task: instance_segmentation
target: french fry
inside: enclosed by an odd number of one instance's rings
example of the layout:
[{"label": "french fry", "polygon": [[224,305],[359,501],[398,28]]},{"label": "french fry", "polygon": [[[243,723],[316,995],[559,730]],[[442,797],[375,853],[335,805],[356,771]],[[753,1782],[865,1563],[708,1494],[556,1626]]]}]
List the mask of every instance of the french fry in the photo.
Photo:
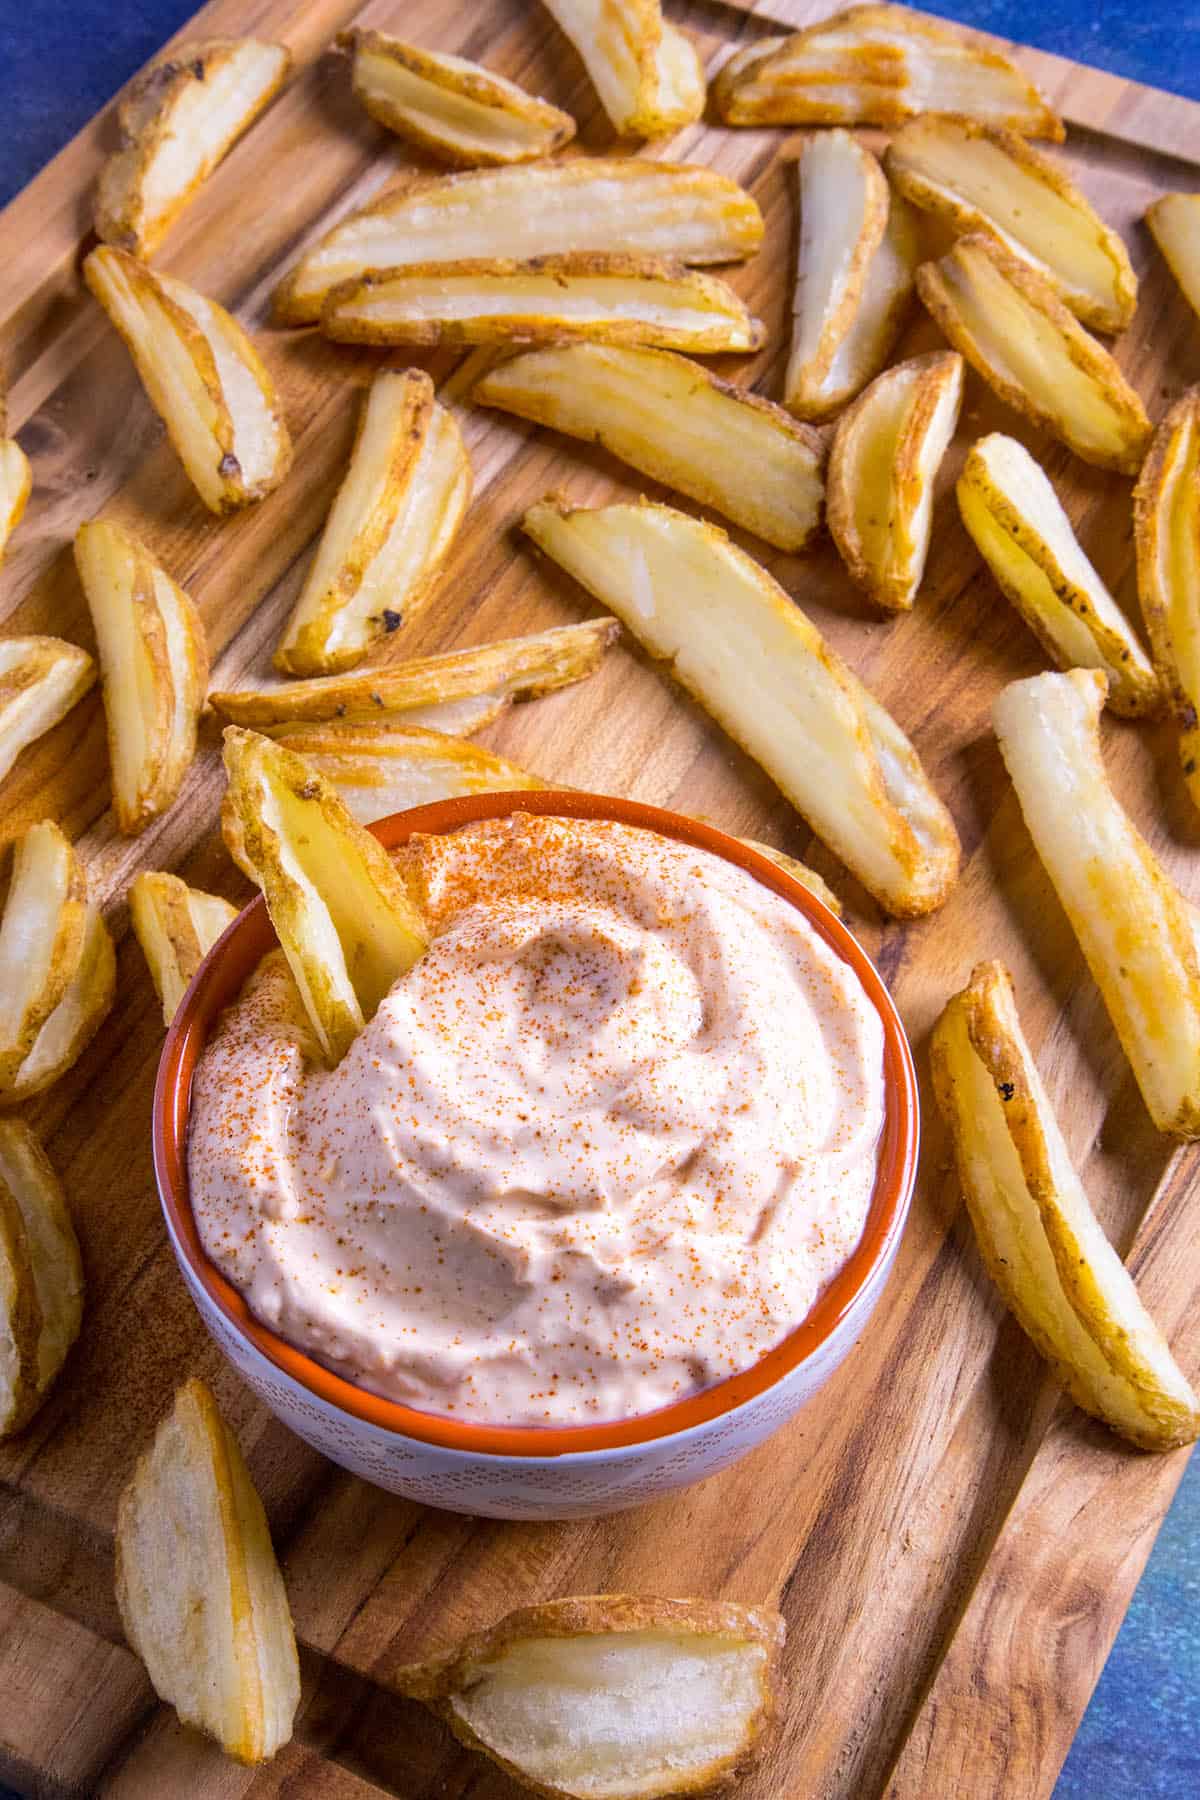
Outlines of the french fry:
[{"label": "french fry", "polygon": [[759,249],[764,229],[761,212],[751,196],[729,178],[701,166],[622,158],[578,158],[417,180],[387,192],[337,225],[305,255],[274,293],[273,315],[280,324],[315,323],[332,288],[376,270],[415,264],[530,258],[580,253],[618,253],[674,259],[691,265],[740,261]]},{"label": "french fry", "polygon": [[1192,387],[1172,406],[1158,427],[1134,491],[1134,527],[1140,604],[1158,671],[1179,733],[1179,747],[1184,776],[1193,801],[1200,808],[1200,475],[1200,387]]},{"label": "french fry", "polygon": [[1162,706],[1162,683],[1131,626],[1077,542],[1069,520],[1042,469],[1018,441],[995,432],[977,441],[968,454],[956,490],[962,520],[999,586],[1060,668],[1087,667],[1100,669],[1108,679],[1108,705],[1128,717],[1152,714]]},{"label": "french fry", "polygon": [[691,41],[663,18],[660,0],[544,0],[544,4],[581,58],[616,133],[647,138],[664,135],[699,118],[704,109],[706,88],[703,66]]},{"label": "french fry", "polygon": [[157,871],[141,871],[128,889],[131,921],[163,1009],[164,1023],[169,1027],[183,995],[208,951],[238,914],[234,907],[219,897],[190,887],[174,874]]},{"label": "french fry", "polygon": [[618,344],[638,344],[703,353],[752,350],[763,344],[765,331],[729,286],[718,279],[660,259],[612,255],[580,254],[523,261],[503,260],[420,265],[375,272],[332,289],[325,302],[320,321],[323,333],[339,342],[457,348],[482,343],[543,344],[571,338]]},{"label": "french fry", "polygon": [[838,420],[830,454],[827,508],[830,531],[852,578],[881,607],[892,612],[911,608],[923,577],[931,534],[935,478],[957,424],[961,402],[963,367],[961,358],[951,351],[915,357],[879,375]]},{"label": "french fry", "polygon": [[811,892],[838,918],[843,914],[842,902],[818,873],[787,853],[756,839],[743,837],[740,841],[780,867]]},{"label": "french fry", "polygon": [[857,309],[822,379],[812,383],[804,407],[807,417],[827,419],[856,396],[884,367],[913,304],[920,247],[914,211],[895,190],[890,195],[887,225],[882,239],[871,257]]},{"label": "french fry", "polygon": [[1146,210],[1145,220],[1175,280],[1193,311],[1200,315],[1200,194],[1171,193],[1160,196]]},{"label": "french fry", "polygon": [[98,907],[90,901],[86,909],[82,950],[62,998],[46,1020],[10,1086],[0,1077],[0,1105],[19,1103],[48,1089],[79,1059],[111,1009],[116,991],[116,963],[113,943]]},{"label": "french fry", "polygon": [[732,544],[722,531],[666,507],[646,503],[580,510],[550,498],[527,511],[522,526],[533,541],[614,612],[654,657],[668,662],[673,675],[771,776],[794,806],[890,913],[917,917],[941,904],[957,876],[960,844],[950,816],[934,792],[911,744],[889,715],[826,644],[815,627],[766,571]]},{"label": "french fry", "polygon": [[1107,350],[1089,335],[1057,296],[1050,282],[1026,261],[984,235],[972,234],[960,240],[940,261],[922,264],[916,280],[923,302],[947,338],[1004,401],[1066,443],[1083,460],[1104,468],[1136,474],[1152,431],[1141,401]]},{"label": "french fry", "polygon": [[863,299],[869,267],[883,239],[889,214],[889,187],[877,159],[845,130],[812,133],[805,141],[796,164],[800,213],[792,340],[784,385],[785,405],[802,417],[823,416],[828,409],[820,394],[838,350],[854,322]]},{"label": "french fry", "polygon": [[300,1677],[293,1625],[264,1510],[237,1444],[204,1383],[192,1378],[180,1388],[149,1449],[140,1458],[117,1506],[115,1592],[126,1636],[144,1663],[155,1691],[188,1724],[211,1735],[231,1757],[248,1764],[266,1760],[290,1739],[300,1694]]},{"label": "french fry", "polygon": [[226,310],[175,278],[153,271],[123,250],[101,245],[84,260],[84,279],[127,346],[152,407],[161,415],[177,455],[207,508],[220,514],[260,499],[280,484],[291,464],[292,447],[272,381],[249,337]]},{"label": "french fry", "polygon": [[300,756],[252,732],[230,725],[224,735],[226,764],[237,831],[235,843],[261,890],[321,1049],[330,1066],[338,1062],[393,985],[425,953],[429,936],[397,869],[379,843],[355,821],[328,782]]},{"label": "french fry", "polygon": [[889,178],[914,205],[944,220],[959,233],[982,234],[1023,257],[1049,281],[1059,297],[1081,321],[1097,330],[1115,334],[1131,321],[1137,301],[1137,282],[1123,240],[1102,221],[1063,168],[1009,128],[980,124],[967,118],[928,114],[909,122],[892,141],[885,156]]},{"label": "french fry", "polygon": [[97,670],[93,659],[80,647],[54,637],[28,636],[0,640],[0,780],[9,772],[20,752],[65,717],[95,682]]},{"label": "french fry", "polygon": [[535,699],[592,675],[621,632],[617,620],[606,618],[379,668],[363,673],[285,683],[267,690],[215,691],[208,698],[214,712],[231,723],[260,729],[298,721],[376,721],[402,714],[401,723],[418,723],[413,714],[478,699],[490,703]]},{"label": "french fry", "polygon": [[463,166],[512,164],[552,155],[575,136],[575,119],[544,100],[532,96],[516,84],[458,56],[421,49],[377,30],[351,29],[339,34],[336,43],[351,56],[354,94],[370,116],[385,127],[448,162]]},{"label": "french fry", "polygon": [[83,872],[67,839],[54,823],[47,820],[29,827],[15,844],[10,888],[0,924],[0,1093],[12,1087],[42,1028],[65,995],[82,954],[87,920],[87,891]]},{"label": "french fry", "polygon": [[967,987],[949,1002],[933,1034],[931,1060],[935,1094],[952,1133],[959,1173],[982,1259],[1008,1306],[1076,1403],[1143,1449],[1166,1451],[1200,1437],[1198,1400],[1145,1307],[1125,1266],[1101,1229],[1070,1159],[1055,1116],[1020,1026],[1010,976],[1001,962],[978,965]]},{"label": "french fry", "polygon": [[747,1767],[777,1706],[776,1662],[785,1637],[784,1621],[774,1610],[699,1600],[655,1600],[626,1595],[595,1595],[562,1599],[518,1610],[439,1657],[396,1671],[396,1691],[429,1705],[461,1740],[538,1794],[575,1800],[584,1795],[621,1800],[658,1800],[722,1789]]},{"label": "french fry", "polygon": [[1101,754],[1098,728],[1107,679],[1096,670],[1077,670],[1016,681],[1005,688],[993,706],[994,727],[1033,842],[1076,935],[1157,1129],[1185,1139],[1200,1138],[1200,969],[1192,911],[1110,790]]},{"label": "french fry", "polygon": [[4,437],[5,418],[3,401],[0,397],[0,560],[2,560],[8,541],[23,516],[32,488],[32,470],[26,457],[17,440]]},{"label": "french fry", "polygon": [[431,596],[440,569],[468,505],[473,481],[470,462],[455,418],[436,399],[431,378],[416,369],[380,372],[364,400],[349,466],[336,497],[306,582],[274,657],[281,673],[302,676],[326,675],[357,664],[377,640],[412,620]]},{"label": "french fry", "polygon": [[723,66],[712,87],[717,113],[728,125],[870,125],[893,127],[924,111],[957,113],[1032,136],[1063,140],[1064,126],[1032,84],[999,51],[977,45],[900,6],[868,4],[850,7],[795,34],[763,40],[738,53]]},{"label": "french fry", "polygon": [[208,659],[202,624],[189,597],[162,570],[139,541],[110,520],[93,520],[80,526],[75,536],[75,560],[97,636],[109,741],[114,811],[120,831],[135,836],[173,803],[195,754],[197,727],[208,679]]},{"label": "french fry", "polygon": [[820,524],[824,447],[818,435],[779,407],[720,378],[690,360],[667,351],[580,343],[523,352],[493,368],[476,386],[471,398],[601,446],[634,468],[709,507],[781,549],[796,553],[805,547]]},{"label": "french fry", "polygon": [[132,83],[117,112],[122,146],[105,164],[98,185],[95,215],[96,234],[105,241],[143,257],[150,255],[200,185],[281,88],[291,68],[291,55],[285,46],[247,38],[185,41],[152,64]]},{"label": "french fry", "polygon": [[0,1120],[0,1440],[24,1428],[50,1390],[79,1331],[82,1318],[83,1274],[78,1242],[60,1184],[38,1140],[24,1120]]}]

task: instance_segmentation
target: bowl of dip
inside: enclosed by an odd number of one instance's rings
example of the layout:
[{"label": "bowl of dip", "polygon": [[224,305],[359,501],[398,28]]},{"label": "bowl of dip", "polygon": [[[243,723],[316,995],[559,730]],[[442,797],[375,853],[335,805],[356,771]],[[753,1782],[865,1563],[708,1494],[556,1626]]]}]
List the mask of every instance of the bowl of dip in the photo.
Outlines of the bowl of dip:
[{"label": "bowl of dip", "polygon": [[793,1417],[848,1354],[880,1297],[899,1243],[915,1179],[920,1120],[911,1054],[895,1008],[866,954],[831,911],[778,864],[712,827],[654,807],[564,790],[482,794],[423,806],[370,827],[401,863],[431,925],[431,950],[391,991],[335,1070],[320,1064],[261,897],[232,923],[198,970],[166,1036],[154,1099],[154,1164],[170,1241],[185,1282],[212,1337],[262,1401],[295,1432],[340,1465],[390,1491],[445,1509],[508,1518],[586,1517],[641,1503],[724,1469]]}]

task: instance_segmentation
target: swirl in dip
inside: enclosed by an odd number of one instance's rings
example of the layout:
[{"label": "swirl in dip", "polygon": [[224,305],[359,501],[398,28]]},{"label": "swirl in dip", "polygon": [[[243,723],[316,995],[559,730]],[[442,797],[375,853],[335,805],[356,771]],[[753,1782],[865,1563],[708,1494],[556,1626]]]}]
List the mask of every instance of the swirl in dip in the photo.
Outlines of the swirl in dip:
[{"label": "swirl in dip", "polygon": [[394,987],[335,1070],[321,1066],[282,954],[268,956],[213,1033],[196,1074],[188,1157],[192,1203],[204,1249],[266,1324],[355,1383],[420,1409],[489,1424],[562,1425],[620,1420],[675,1402],[751,1365],[799,1323],[860,1241],[872,1195],[885,1100],[881,1019],[854,974],[789,903],[714,855],[625,825],[518,814],[412,842],[398,853],[434,936],[428,955]]}]

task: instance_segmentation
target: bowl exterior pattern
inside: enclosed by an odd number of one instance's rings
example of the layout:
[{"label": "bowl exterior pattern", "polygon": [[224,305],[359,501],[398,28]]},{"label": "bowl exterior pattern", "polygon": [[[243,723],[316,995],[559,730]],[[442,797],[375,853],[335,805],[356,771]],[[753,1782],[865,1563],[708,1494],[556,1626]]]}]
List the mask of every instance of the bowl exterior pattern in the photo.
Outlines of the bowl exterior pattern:
[{"label": "bowl exterior pattern", "polygon": [[171,1230],[172,1246],[186,1284],[212,1338],[262,1402],[289,1428],[332,1461],[381,1488],[420,1503],[455,1512],[516,1520],[570,1519],[604,1515],[648,1502],[715,1474],[735,1462],[787,1422],[822,1387],[855,1344],[884,1287],[894,1257],[898,1237],[845,1318],[820,1348],[768,1390],[710,1421],[651,1443],[543,1458],[489,1455],[453,1450],[389,1432],[331,1406],[272,1363],[232,1327],[193,1274]]}]

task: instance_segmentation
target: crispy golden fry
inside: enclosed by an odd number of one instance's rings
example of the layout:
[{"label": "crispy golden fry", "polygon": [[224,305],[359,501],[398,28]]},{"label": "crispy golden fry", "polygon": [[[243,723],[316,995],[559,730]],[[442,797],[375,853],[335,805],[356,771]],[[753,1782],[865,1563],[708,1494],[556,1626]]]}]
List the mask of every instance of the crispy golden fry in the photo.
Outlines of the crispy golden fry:
[{"label": "crispy golden fry", "polygon": [[364,400],[350,461],[304,587],[273,660],[282,674],[324,676],[356,665],[377,640],[411,621],[431,596],[440,569],[467,508],[473,484],[470,462],[455,418],[436,401],[432,379],[416,370],[380,372]]},{"label": "crispy golden fry", "polygon": [[983,1261],[1010,1309],[1077,1404],[1144,1449],[1165,1451],[1200,1437],[1198,1401],[1088,1203],[1020,1026],[1010,976],[1001,962],[979,964],[968,986],[949,1002],[933,1034],[931,1057],[935,1094],[954,1141],[959,1173]]},{"label": "crispy golden fry", "polygon": [[915,751],[895,722],[824,642],[818,631],[765,570],[733,545],[720,529],[651,503],[578,510],[550,498],[527,511],[522,526],[536,543],[617,614],[654,657],[668,661],[673,675],[771,776],[797,809],[887,910],[899,916],[918,916],[940,905],[958,875],[959,843],[951,818],[931,787]]},{"label": "crispy golden fry", "polygon": [[32,487],[32,472],[28,461],[17,440],[3,437],[3,416],[0,408],[0,559],[2,559],[8,541],[23,516]]},{"label": "crispy golden fry", "polygon": [[1145,220],[1172,274],[1193,311],[1200,315],[1200,194],[1171,193],[1159,197],[1146,211]]},{"label": "crispy golden fry", "polygon": [[183,42],[151,65],[133,82],[118,110],[122,146],[103,167],[97,191],[95,229],[99,238],[143,257],[151,254],[196,190],[284,84],[291,67],[291,53],[282,45],[241,38]]},{"label": "crispy golden fry", "polygon": [[321,316],[321,331],[338,342],[458,347],[483,343],[542,344],[570,338],[621,344],[639,344],[707,353],[756,349],[764,342],[764,330],[729,286],[717,278],[659,259],[612,255],[580,254],[521,262],[503,260],[422,265],[379,271],[337,287],[328,295]]},{"label": "crispy golden fry", "polygon": [[864,295],[869,267],[884,237],[889,211],[889,187],[877,159],[845,130],[811,133],[802,148],[796,164],[800,213],[797,271],[793,305],[793,335],[784,384],[785,405],[803,417],[822,417],[829,408],[820,395],[836,353],[854,323]]},{"label": "crispy golden fry", "polygon": [[0,1092],[12,1087],[22,1063],[33,1049],[41,1029],[65,996],[83,949],[87,915],[87,892],[83,872],[67,839],[55,824],[47,820],[28,828],[15,844],[10,887],[0,927]]},{"label": "crispy golden fry", "polygon": [[143,544],[112,521],[94,520],[81,525],[75,536],[75,560],[97,636],[108,730],[114,811],[120,831],[135,836],[172,804],[195,754],[197,727],[208,679],[208,659],[202,623],[190,599],[154,561]]},{"label": "crispy golden fry", "polygon": [[720,378],[690,360],[667,351],[594,344],[566,344],[522,353],[498,365],[477,384],[471,398],[602,446],[634,468],[709,507],[782,549],[796,553],[805,547],[820,523],[824,447],[818,435],[779,407]]},{"label": "crispy golden fry", "polygon": [[619,134],[649,138],[663,135],[698,119],[704,110],[706,87],[703,66],[691,41],[663,18],[660,0],[544,0],[545,6],[578,53],[614,128]]},{"label": "crispy golden fry", "polygon": [[998,51],[969,41],[898,5],[856,5],[790,36],[762,40],[737,54],[720,70],[712,89],[719,116],[729,125],[873,125],[893,127],[924,111],[958,113],[1032,136],[1063,140],[1064,126],[1032,84]]},{"label": "crispy golden fry", "polygon": [[83,1274],[78,1242],[60,1184],[39,1142],[24,1120],[0,1120],[0,1440],[23,1428],[37,1411],[52,1386],[79,1331],[82,1318]]},{"label": "crispy golden fry", "polygon": [[113,942],[98,908],[90,902],[86,909],[83,942],[78,962],[61,1000],[44,1023],[10,1087],[0,1078],[0,1105],[18,1103],[48,1089],[77,1062],[112,1007],[116,986],[116,962]]},{"label": "crispy golden fry", "polygon": [[240,853],[260,888],[324,1055],[331,1065],[337,1062],[395,982],[425,953],[429,936],[388,853],[353,818],[328,782],[300,756],[250,731],[230,725],[225,732],[225,756]]},{"label": "crispy golden fry", "polygon": [[1013,439],[995,432],[975,442],[968,455],[956,489],[962,520],[998,584],[1060,668],[1087,667],[1100,669],[1108,679],[1108,705],[1115,711],[1132,717],[1156,712],[1162,704],[1163,687],[1136,634],[1079,545],[1048,478],[1026,449]]},{"label": "crispy golden fry", "polygon": [[235,908],[223,899],[188,886],[178,877],[167,872],[141,871],[128,889],[131,922],[145,958],[163,1009],[164,1023],[170,1027],[180,1000],[208,951],[238,914]]},{"label": "crispy golden fry", "polygon": [[819,874],[785,852],[756,839],[744,837],[740,841],[780,867],[811,892],[838,918],[843,914],[842,902]]},{"label": "crispy golden fry", "polygon": [[423,1702],[443,1718],[458,1738],[539,1794],[570,1800],[653,1800],[709,1792],[730,1782],[751,1759],[777,1705],[776,1662],[786,1634],[783,1620],[774,1610],[699,1600],[662,1600],[615,1594],[571,1597],[515,1611],[437,1658],[399,1669],[393,1681],[399,1692]]},{"label": "crispy golden fry", "polygon": [[352,28],[339,34],[336,44],[351,56],[354,93],[370,116],[380,124],[452,164],[464,166],[513,164],[551,155],[575,137],[575,120],[568,114],[478,64],[453,55],[422,49],[379,31]]},{"label": "crispy golden fry", "polygon": [[288,683],[261,691],[214,692],[208,697],[213,710],[231,723],[258,728],[298,721],[374,721],[399,713],[406,724],[414,712],[478,698],[487,701],[532,700],[592,675],[620,633],[618,622],[609,617],[384,667],[363,673]]},{"label": "crispy golden fry", "polygon": [[1159,675],[1180,734],[1180,754],[1185,779],[1194,802],[1200,807],[1200,462],[1200,387],[1191,388],[1173,405],[1157,429],[1133,495],[1139,599]]},{"label": "crispy golden fry", "polygon": [[1049,280],[1060,298],[1081,321],[1098,330],[1115,334],[1130,323],[1137,303],[1137,282],[1123,241],[1097,214],[1063,168],[1010,129],[980,124],[967,118],[930,114],[918,118],[904,127],[888,148],[885,167],[894,184],[917,206],[938,216],[962,233],[981,233],[1022,257]]},{"label": "crispy golden fry", "polygon": [[883,238],[871,257],[857,310],[822,380],[812,384],[804,408],[807,417],[825,420],[856,396],[884,367],[912,305],[915,294],[915,277],[921,253],[914,211],[899,194],[891,192],[887,224]]},{"label": "crispy golden fry", "polygon": [[264,1510],[236,1442],[205,1385],[194,1378],[183,1385],[119,1499],[116,1534],[116,1595],[124,1629],[160,1698],[174,1707],[183,1722],[211,1734],[228,1754],[245,1764],[266,1760],[290,1739],[300,1694],[300,1677],[293,1625]]},{"label": "crispy golden fry", "polygon": [[126,344],[151,403],[162,418],[176,452],[205,505],[218,514],[258,500],[278,486],[291,464],[292,446],[271,379],[247,334],[225,309],[174,278],[152,270],[122,250],[102,246],[92,251],[83,264],[84,279]]},{"label": "crispy golden fry", "polygon": [[78,646],[53,637],[31,636],[0,640],[0,780],[9,772],[21,750],[59,723],[94,684],[97,671],[93,659]]},{"label": "crispy golden fry", "polygon": [[961,239],[941,261],[922,264],[916,275],[921,299],[949,340],[1003,400],[1065,442],[1083,461],[1132,474],[1139,468],[1152,430],[1141,401],[1107,350],[1084,330],[1045,278],[1026,261],[985,236],[974,234]]},{"label": "crispy golden fry", "polygon": [[303,257],[275,293],[272,310],[279,324],[300,324],[318,321],[326,295],[336,286],[378,270],[417,264],[601,253],[662,257],[694,265],[740,261],[760,248],[764,227],[760,209],[748,193],[727,177],[700,166],[624,158],[577,158],[414,181],[389,191],[340,223]]},{"label": "crispy golden fry", "polygon": [[935,478],[957,424],[961,404],[963,364],[955,352],[933,353],[911,359],[879,375],[839,419],[830,452],[827,507],[830,531],[852,577],[879,606],[891,611],[911,609],[923,577],[931,534]]},{"label": "crispy golden fry", "polygon": [[1151,1116],[1158,1129],[1184,1139],[1200,1138],[1200,969],[1192,911],[1111,792],[1101,754],[1098,729],[1107,680],[1096,670],[1076,670],[1013,682],[993,705],[994,727],[1031,836],[1099,988]]}]

